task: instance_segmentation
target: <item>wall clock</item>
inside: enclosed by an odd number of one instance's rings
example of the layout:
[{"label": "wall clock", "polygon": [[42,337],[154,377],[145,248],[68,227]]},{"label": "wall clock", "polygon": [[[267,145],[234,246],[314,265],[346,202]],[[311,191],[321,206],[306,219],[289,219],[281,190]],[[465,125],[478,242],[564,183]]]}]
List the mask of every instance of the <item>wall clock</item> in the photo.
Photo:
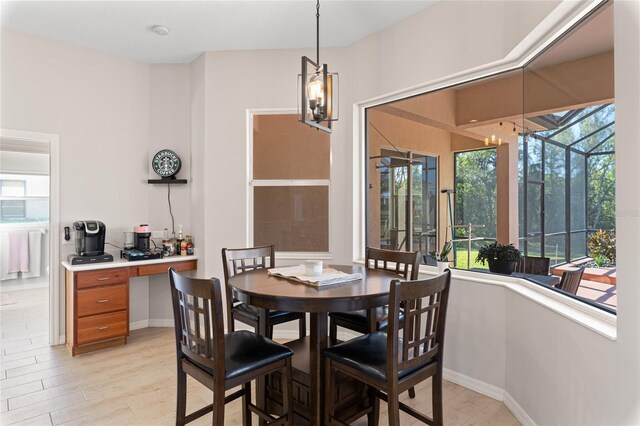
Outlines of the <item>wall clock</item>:
[{"label": "wall clock", "polygon": [[169,178],[175,179],[175,175],[180,171],[181,165],[180,157],[174,152],[167,149],[163,149],[155,154],[152,160],[152,167],[155,173],[164,179]]}]

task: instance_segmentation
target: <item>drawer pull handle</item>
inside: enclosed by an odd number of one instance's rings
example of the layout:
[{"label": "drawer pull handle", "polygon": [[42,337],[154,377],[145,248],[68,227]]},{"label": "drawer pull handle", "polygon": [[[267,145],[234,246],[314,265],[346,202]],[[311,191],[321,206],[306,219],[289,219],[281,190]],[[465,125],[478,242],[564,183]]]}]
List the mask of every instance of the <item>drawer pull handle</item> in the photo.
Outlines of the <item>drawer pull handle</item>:
[{"label": "drawer pull handle", "polygon": [[99,281],[104,281],[109,279],[109,277],[101,277],[96,279]]},{"label": "drawer pull handle", "polygon": [[102,327],[98,327],[98,330],[104,330],[108,329],[108,326],[104,326]]},{"label": "drawer pull handle", "polygon": [[102,300],[97,300],[97,303],[105,303],[109,301],[109,299],[100,299]]}]

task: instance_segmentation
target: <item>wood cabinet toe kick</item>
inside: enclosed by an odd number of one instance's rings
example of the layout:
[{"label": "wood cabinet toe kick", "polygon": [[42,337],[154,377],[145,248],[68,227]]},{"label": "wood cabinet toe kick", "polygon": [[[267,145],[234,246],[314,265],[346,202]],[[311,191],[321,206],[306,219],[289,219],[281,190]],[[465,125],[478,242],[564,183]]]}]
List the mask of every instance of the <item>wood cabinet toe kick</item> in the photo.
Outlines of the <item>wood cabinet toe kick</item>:
[{"label": "wood cabinet toe kick", "polygon": [[168,268],[173,267],[179,271],[197,270],[197,259],[188,259],[151,261],[141,264],[120,262],[112,264],[106,264],[104,268],[75,268],[63,262],[65,268],[66,310],[66,344],[73,356],[109,347],[126,344],[129,333],[129,278],[134,277],[167,274]]}]

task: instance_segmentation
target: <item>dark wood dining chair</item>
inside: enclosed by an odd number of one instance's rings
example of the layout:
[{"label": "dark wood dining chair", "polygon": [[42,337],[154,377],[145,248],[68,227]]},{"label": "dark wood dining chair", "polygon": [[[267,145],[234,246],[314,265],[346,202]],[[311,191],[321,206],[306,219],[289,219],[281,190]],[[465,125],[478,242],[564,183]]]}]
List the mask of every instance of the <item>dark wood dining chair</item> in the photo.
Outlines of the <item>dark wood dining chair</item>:
[{"label": "dark wood dining chair", "polygon": [[[425,280],[411,281],[393,280],[391,284],[389,325],[386,331],[377,331],[331,347],[324,351],[326,365],[325,410],[325,425],[343,424],[344,419],[335,419],[333,402],[336,385],[335,380],[337,371],[369,385],[375,400],[368,412],[370,424],[377,424],[379,413],[379,398],[388,402],[389,426],[400,426],[399,410],[425,423],[443,425],[443,402],[442,383],[444,336],[451,273],[448,269],[442,274]],[[399,394],[432,376],[432,397],[433,419],[399,401]],[[401,311],[405,316],[401,326]]]},{"label": "dark wood dining chair", "polygon": [[[224,334],[222,298],[219,279],[213,278],[209,280],[192,278],[181,275],[174,268],[170,268],[169,275],[171,285],[176,341],[177,365],[177,401],[176,424],[183,425],[213,411],[213,425],[223,425],[225,404],[242,396],[242,409],[243,425],[251,425],[251,413],[255,413],[262,421],[280,425],[293,425],[292,380],[292,350],[267,338],[245,330]],[[251,381],[257,378],[278,371],[283,374],[284,389],[283,394],[283,415],[277,418],[270,415],[251,403]],[[187,374],[213,391],[213,403],[186,416],[187,385]],[[239,390],[225,397],[225,391],[240,386]]]},{"label": "dark wood dining chair", "polygon": [[528,274],[541,275],[549,275],[550,259],[551,258],[545,257],[523,256],[521,260],[517,264],[515,270],[517,272]]},{"label": "dark wood dining chair", "polygon": [[[405,279],[415,280],[418,278],[420,257],[418,252],[404,252],[372,248],[366,248],[365,262],[366,268],[387,270],[397,274]],[[388,322],[389,306],[375,308],[375,328],[371,330],[366,310],[362,310],[350,312],[335,312],[329,314],[330,320],[330,338],[334,340],[337,339],[337,326],[345,328],[364,334],[372,331],[386,329]]]},{"label": "dark wood dining chair", "polygon": [[572,271],[565,271],[562,276],[560,283],[556,285],[556,289],[557,288],[571,294],[576,295],[579,287],[584,270],[584,268],[582,267]]},{"label": "dark wood dining chair", "polygon": [[[228,279],[239,273],[265,268],[275,268],[275,250],[274,245],[251,248],[235,249],[222,248],[222,253],[224,277],[225,279],[227,323],[229,332],[235,330],[234,320],[250,325],[258,332],[259,322],[259,311],[256,307],[240,302],[235,296]],[[282,311],[267,311],[267,337],[272,338],[274,326],[282,323],[299,320],[299,337],[306,337],[306,317],[305,313]]]}]

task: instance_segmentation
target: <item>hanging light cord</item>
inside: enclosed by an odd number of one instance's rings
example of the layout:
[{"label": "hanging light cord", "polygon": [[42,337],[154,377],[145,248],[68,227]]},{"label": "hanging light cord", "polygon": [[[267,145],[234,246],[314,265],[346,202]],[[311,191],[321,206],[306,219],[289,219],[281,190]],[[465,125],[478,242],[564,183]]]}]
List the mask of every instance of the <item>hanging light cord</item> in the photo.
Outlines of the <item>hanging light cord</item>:
[{"label": "hanging light cord", "polygon": [[317,0],[316,11],[317,9],[316,18],[317,22],[316,31],[316,54],[317,52],[316,59],[316,63],[318,67],[320,66],[319,55],[319,22],[320,16],[319,11],[320,7],[319,0]]}]

